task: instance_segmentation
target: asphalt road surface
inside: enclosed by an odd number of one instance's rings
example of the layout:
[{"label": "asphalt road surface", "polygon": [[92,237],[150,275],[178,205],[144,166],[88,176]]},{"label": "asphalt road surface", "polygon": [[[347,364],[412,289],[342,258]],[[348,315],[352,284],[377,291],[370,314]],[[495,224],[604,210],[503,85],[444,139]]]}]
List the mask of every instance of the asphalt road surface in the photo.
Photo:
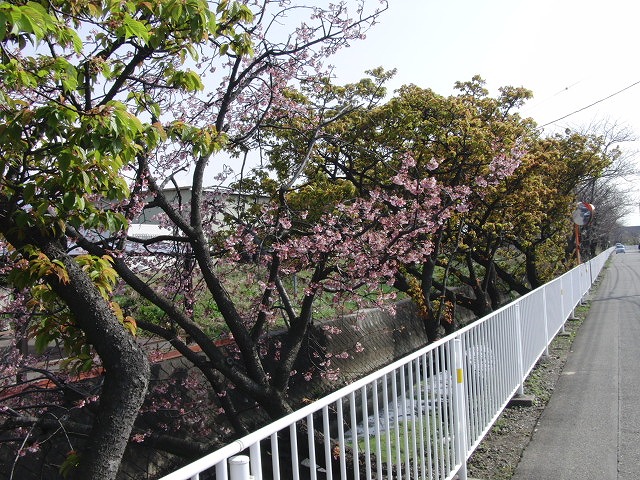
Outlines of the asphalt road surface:
[{"label": "asphalt road surface", "polygon": [[627,246],[627,254],[612,254],[610,265],[603,272],[603,277],[593,296],[590,310],[575,339],[562,374],[512,480],[640,480],[640,252],[636,246]]}]

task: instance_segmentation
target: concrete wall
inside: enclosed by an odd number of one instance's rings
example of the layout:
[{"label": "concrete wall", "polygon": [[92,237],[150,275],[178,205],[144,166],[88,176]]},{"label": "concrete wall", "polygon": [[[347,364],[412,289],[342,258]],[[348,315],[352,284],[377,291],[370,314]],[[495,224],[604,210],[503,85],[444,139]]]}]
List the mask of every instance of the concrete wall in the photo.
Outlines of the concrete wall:
[{"label": "concrete wall", "polygon": [[[427,340],[422,322],[418,317],[415,305],[409,300],[398,302],[394,310],[368,309],[333,320],[314,325],[313,334],[319,336],[332,360],[332,365],[340,369],[340,373],[346,382],[362,377],[426,345]],[[332,335],[332,328],[338,328],[341,332]]]}]

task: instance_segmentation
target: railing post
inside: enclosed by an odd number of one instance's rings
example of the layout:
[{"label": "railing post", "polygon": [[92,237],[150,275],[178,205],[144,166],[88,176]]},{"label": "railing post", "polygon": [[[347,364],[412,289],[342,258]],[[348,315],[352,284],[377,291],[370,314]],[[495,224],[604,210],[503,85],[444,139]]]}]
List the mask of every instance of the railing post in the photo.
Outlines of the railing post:
[{"label": "railing post", "polygon": [[[569,316],[568,320],[574,320],[576,317],[576,306],[578,302],[576,302],[576,278],[575,280],[576,272],[580,276],[580,266],[576,269],[571,271],[569,276],[571,279],[571,312]],[[564,328],[564,322],[562,325],[562,333],[565,333]]]},{"label": "railing post", "polygon": [[520,303],[519,302],[514,305],[516,316],[517,335],[518,363],[520,384],[518,390],[518,395],[524,395],[524,358],[523,360],[524,353],[523,340],[521,320]]},{"label": "railing post", "polygon": [[561,324],[562,332],[564,332],[564,324],[566,320],[565,316],[564,318],[565,313],[564,308],[564,299],[565,291],[564,286],[565,288],[564,282],[566,275],[566,274],[560,277],[560,307],[562,326]]},{"label": "railing post", "polygon": [[455,404],[456,414],[456,447],[457,458],[460,459],[461,466],[458,472],[458,480],[467,480],[466,455],[467,444],[466,433],[466,414],[465,399],[464,376],[464,356],[462,346],[462,341],[459,337],[454,340],[455,371],[456,386],[455,390],[456,394]]},{"label": "railing post", "polygon": [[549,337],[548,316],[547,309],[546,286],[543,286],[542,293],[543,291],[543,314],[545,334],[545,351],[544,356],[547,357],[549,356],[549,345],[551,341]]},{"label": "railing post", "polygon": [[244,455],[238,455],[229,459],[229,468],[230,480],[250,480],[250,460],[248,456]]}]

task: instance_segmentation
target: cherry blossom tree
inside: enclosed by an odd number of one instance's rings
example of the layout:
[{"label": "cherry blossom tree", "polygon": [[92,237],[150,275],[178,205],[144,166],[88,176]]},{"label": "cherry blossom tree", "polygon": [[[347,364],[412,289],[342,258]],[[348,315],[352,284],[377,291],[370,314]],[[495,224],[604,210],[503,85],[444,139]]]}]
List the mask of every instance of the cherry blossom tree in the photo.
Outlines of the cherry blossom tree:
[{"label": "cherry blossom tree", "polygon": [[[2,148],[1,232],[13,251],[7,267],[15,287],[29,289],[22,306],[26,325],[42,346],[61,341],[80,370],[91,368],[94,351],[107,372],[99,400],[86,393],[81,402],[99,406],[96,424],[105,429],[80,455],[82,474],[95,478],[114,478],[129,435],[136,441],[160,435],[133,425],[147,387],[148,366],[132,334],[143,331],[165,340],[199,371],[212,403],[238,435],[252,427],[241,409],[257,410],[272,420],[293,410],[290,383],[322,376],[332,380],[338,373],[323,351],[313,369],[296,373],[296,362],[307,340],[319,300],[361,299],[383,305],[398,290],[408,292],[421,307],[429,337],[436,338],[447,289],[447,262],[455,253],[470,210],[478,206],[489,190],[514,173],[527,146],[528,124],[511,112],[529,95],[522,89],[503,89],[498,99],[489,98],[480,78],[458,85],[459,95],[446,98],[410,85],[385,104],[384,83],[392,74],[377,68],[360,82],[340,86],[332,84],[329,56],[363,37],[386,7],[386,2],[298,3],[281,1],[166,2],[54,2],[47,5],[0,3],[0,42],[2,49],[0,135],[11,140]],[[143,217],[153,217],[159,228],[153,236],[141,237],[130,227]],[[17,429],[38,423],[6,409],[1,412]],[[148,396],[142,415],[158,413],[158,397]],[[238,175],[232,192],[221,186],[229,172],[228,163]],[[161,404],[181,417],[186,408],[174,398]],[[256,176],[247,174],[251,161],[263,167]],[[183,388],[196,389],[190,377]],[[163,384],[153,394],[172,390]]]},{"label": "cherry blossom tree", "polygon": [[[410,295],[420,308],[428,337],[434,341],[441,333],[440,324],[450,331],[453,327],[453,308],[456,302],[465,306],[484,305],[484,299],[476,281],[469,278],[468,282],[476,298],[468,298],[454,292],[447,283],[452,265],[450,261],[458,251],[462,232],[466,230],[466,220],[480,203],[488,190],[510,176],[518,166],[533,132],[531,121],[522,119],[513,111],[532,95],[524,89],[504,87],[497,98],[489,97],[481,78],[475,76],[471,81],[457,84],[458,95],[447,97],[411,85],[402,87],[390,101],[373,109],[355,111],[327,129],[315,144],[315,150],[306,172],[308,181],[315,182],[324,177],[351,185],[353,190],[364,196],[377,189],[397,192],[391,208],[411,214],[414,201],[424,202],[411,188],[400,191],[397,174],[401,173],[406,186],[431,182],[428,190],[439,203],[441,212],[429,231],[424,231],[412,238],[414,251],[423,251],[422,258],[398,258],[394,273],[393,287]],[[292,141],[287,136],[276,149],[276,173],[287,172],[287,161],[291,156]],[[374,78],[383,79],[393,73],[377,70]],[[323,182],[318,190],[323,197],[326,190]],[[297,144],[298,157],[305,146]],[[410,166],[406,164],[406,158],[411,158]]]},{"label": "cherry blossom tree", "polygon": [[[292,364],[308,328],[312,303],[321,282],[330,278],[328,267],[313,274],[300,311],[294,314],[276,371],[266,369],[259,341],[272,317],[273,294],[280,270],[279,257],[292,248],[284,212],[264,213],[265,228],[279,240],[269,246],[268,274],[254,307],[242,312],[218,270],[224,255],[235,257],[236,249],[219,237],[219,197],[204,187],[212,184],[207,168],[224,150],[242,156],[254,148],[274,107],[294,106],[286,94],[292,85],[328,75],[323,61],[337,50],[362,37],[386,5],[355,2],[350,10],[344,2],[313,6],[273,1],[167,2],[98,2],[0,3],[1,90],[0,131],[3,140],[2,155],[1,231],[12,253],[8,260],[9,277],[16,287],[28,289],[27,304],[43,315],[30,315],[25,329],[37,337],[36,343],[62,342],[81,370],[87,370],[96,351],[106,372],[93,433],[78,457],[70,454],[63,468],[87,478],[113,478],[147,386],[148,365],[131,333],[142,327],[167,339],[201,370],[239,433],[246,429],[224,394],[231,385],[274,417],[291,410],[285,397]],[[196,288],[212,300],[237,348],[238,362],[221,349],[197,322],[193,311]],[[117,277],[162,312],[168,322],[156,324],[132,317],[118,305],[113,288]],[[145,209],[160,209],[160,219],[171,231],[147,240],[128,235],[128,227]],[[190,199],[173,201],[163,187],[185,170],[190,173]],[[172,277],[154,284],[144,262],[171,272]],[[7,408],[2,412],[19,430],[30,420]],[[186,344],[186,337],[200,345],[203,355],[196,355]],[[136,243],[148,254],[142,257],[126,253]],[[359,206],[378,216],[379,207]],[[315,118],[310,128],[322,128],[323,121]],[[169,256],[163,247],[168,243],[176,247]]]},{"label": "cherry blossom tree", "polygon": [[[604,136],[571,133],[549,137],[541,136],[532,119],[522,119],[516,111],[532,94],[523,88],[502,87],[497,98],[490,98],[479,76],[471,81],[457,84],[458,96],[446,97],[412,86],[403,87],[391,101],[371,111],[355,112],[327,132],[321,140],[307,174],[310,181],[317,181],[318,171],[335,181],[347,182],[359,191],[366,191],[376,184],[394,188],[387,182],[403,154],[410,152],[417,160],[414,179],[432,177],[443,185],[463,190],[464,206],[444,221],[429,238],[434,251],[423,264],[406,264],[396,275],[395,287],[408,293],[421,308],[430,339],[438,338],[440,325],[447,332],[453,329],[453,305],[460,305],[480,318],[498,307],[510,293],[523,294],[551,279],[568,267],[564,257],[566,242],[572,231],[568,215],[578,197],[584,195],[584,187],[603,175],[604,168],[620,154]],[[278,153],[280,169],[286,166],[287,153]],[[290,149],[291,141],[287,138],[280,148]],[[319,189],[324,200],[326,188],[322,182]]]}]

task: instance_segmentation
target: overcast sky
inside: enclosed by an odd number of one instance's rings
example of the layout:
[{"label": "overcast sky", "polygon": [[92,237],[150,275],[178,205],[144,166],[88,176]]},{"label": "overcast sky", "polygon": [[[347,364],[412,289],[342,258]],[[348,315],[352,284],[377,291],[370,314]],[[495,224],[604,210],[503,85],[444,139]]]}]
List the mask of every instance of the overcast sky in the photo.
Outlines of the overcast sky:
[{"label": "overcast sky", "polygon": [[[339,82],[345,82],[361,79],[365,70],[378,66],[397,68],[398,74],[390,86],[394,89],[404,84],[412,83],[444,95],[452,94],[454,82],[470,80],[475,73],[484,78],[491,95],[496,95],[499,86],[523,86],[533,91],[534,96],[521,111],[523,115],[532,117],[541,125],[569,116],[545,127],[549,133],[555,128],[580,128],[594,122],[607,121],[627,126],[640,138],[640,1],[636,0],[462,0],[389,0],[390,6],[364,40],[355,43],[332,60]],[[640,224],[637,205],[631,222]],[[640,149],[640,141],[625,146],[630,149]],[[601,100],[595,106],[584,108]]]}]

